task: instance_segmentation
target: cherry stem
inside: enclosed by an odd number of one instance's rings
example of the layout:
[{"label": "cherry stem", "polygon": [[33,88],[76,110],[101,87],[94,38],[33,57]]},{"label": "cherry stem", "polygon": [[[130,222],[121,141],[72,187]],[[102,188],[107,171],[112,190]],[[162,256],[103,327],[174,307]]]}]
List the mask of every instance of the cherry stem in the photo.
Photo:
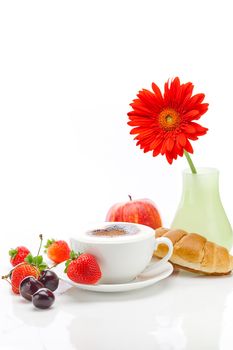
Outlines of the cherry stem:
[{"label": "cherry stem", "polygon": [[11,285],[11,283],[8,279],[10,275],[9,274],[7,275],[1,277],[1,278],[6,281]]},{"label": "cherry stem", "polygon": [[37,255],[38,257],[42,246],[43,238],[42,234],[39,235],[40,240],[40,244],[39,249]]},{"label": "cherry stem", "polygon": [[193,174],[197,174],[197,171],[194,165],[189,153],[188,152],[184,150],[184,154],[187,160],[190,167],[191,171]]},{"label": "cherry stem", "polygon": [[2,279],[6,279],[10,277],[12,272],[13,272],[13,271],[15,267],[13,267],[7,275],[1,277]]},{"label": "cherry stem", "polygon": [[128,196],[130,200],[131,201],[132,201],[132,197],[133,196],[129,195]]},{"label": "cherry stem", "polygon": [[47,268],[48,270],[52,270],[50,269],[54,268],[60,264],[61,263],[55,263],[55,264]]},{"label": "cherry stem", "polygon": [[2,279],[7,279],[9,277],[9,273],[8,275],[1,276]]}]

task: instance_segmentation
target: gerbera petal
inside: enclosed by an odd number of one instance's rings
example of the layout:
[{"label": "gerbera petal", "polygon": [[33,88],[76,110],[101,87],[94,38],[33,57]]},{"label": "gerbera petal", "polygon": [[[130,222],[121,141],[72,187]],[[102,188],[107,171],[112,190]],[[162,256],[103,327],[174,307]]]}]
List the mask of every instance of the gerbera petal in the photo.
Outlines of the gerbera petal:
[{"label": "gerbera petal", "polygon": [[193,91],[194,85],[190,82],[186,83],[181,85],[183,86],[181,86],[183,89],[184,96],[184,100],[190,99],[191,96]]},{"label": "gerbera petal", "polygon": [[153,82],[152,84],[152,88],[154,92],[154,93],[161,105],[163,105],[163,97],[161,92],[158,86]]},{"label": "gerbera petal", "polygon": [[173,148],[173,153],[177,154],[182,157],[183,155],[183,148],[179,145],[180,144],[176,141]]},{"label": "gerbera petal", "polygon": [[193,90],[194,87],[192,83],[188,82],[190,83],[182,84],[180,90],[181,90],[180,93],[181,97],[180,95],[179,103],[177,107],[178,107],[180,112],[182,112],[184,108],[184,107],[188,101],[189,101],[192,94]]},{"label": "gerbera petal", "polygon": [[[142,113],[142,115],[149,117],[153,115],[154,115],[154,111],[153,111],[150,109],[149,109],[142,104],[139,105],[139,104],[135,106],[136,105],[132,104],[132,107],[137,114]],[[130,113],[133,111],[129,112]]]},{"label": "gerbera petal", "polygon": [[181,87],[179,78],[177,77],[172,80],[168,80],[165,84],[164,87],[164,105],[167,106],[172,107],[176,107],[177,105],[177,98],[180,93],[180,87]]},{"label": "gerbera petal", "polygon": [[178,155],[178,154],[172,151],[171,154],[173,158],[173,159],[177,159]]},{"label": "gerbera petal", "polygon": [[144,96],[147,100],[147,103],[150,103],[152,107],[157,109],[160,110],[163,106],[163,99],[160,99],[157,95],[150,91],[145,89],[143,89],[143,90],[139,92],[138,97],[141,98],[141,97],[144,98]]},{"label": "gerbera petal", "polygon": [[161,153],[162,155],[166,153],[167,149],[166,142],[168,140],[165,139],[162,144],[161,149]]},{"label": "gerbera petal", "polygon": [[147,90],[143,90],[139,92],[137,96],[139,97],[139,98],[147,108],[149,108],[153,111],[157,113],[161,111],[161,106],[156,96],[149,91]]},{"label": "gerbera petal", "polygon": [[153,157],[158,156],[156,155],[160,154],[161,150],[161,144],[160,144],[155,148],[153,150]]},{"label": "gerbera petal", "polygon": [[129,122],[137,122],[139,126],[140,125],[142,124],[140,123],[146,123],[151,126],[152,126],[154,122],[155,123],[158,118],[154,117],[156,118],[147,117],[139,115],[135,115],[133,116],[129,116]]},{"label": "gerbera petal", "polygon": [[186,139],[186,143],[185,147],[184,147],[187,152],[192,153],[193,153],[193,149],[191,144],[188,139],[187,141]]},{"label": "gerbera petal", "polygon": [[201,93],[199,94],[193,95],[189,100],[188,104],[189,108],[193,107],[194,105],[199,104],[204,100],[205,96],[205,94]]},{"label": "gerbera petal", "polygon": [[154,134],[154,130],[148,129],[148,130],[138,133],[138,131],[137,131],[133,134],[134,133],[130,133],[133,135],[138,134],[134,139],[135,140],[144,140],[142,139],[146,140],[150,137],[152,142],[152,139],[153,141],[155,137]]},{"label": "gerbera petal", "polygon": [[155,114],[150,111],[151,112],[140,111],[137,109],[136,109],[133,111],[128,112],[128,116],[130,120],[136,119],[137,117],[141,118],[140,117],[148,119],[150,119],[154,118]]},{"label": "gerbera petal", "polygon": [[136,119],[129,121],[127,124],[130,126],[144,126],[148,128],[152,127],[153,126],[151,121],[147,119]]},{"label": "gerbera petal", "polygon": [[173,160],[173,158],[171,154],[172,153],[166,152],[165,156],[166,154],[166,158],[169,164],[172,164]]},{"label": "gerbera petal", "polygon": [[191,134],[194,134],[196,131],[195,127],[190,123],[191,124],[185,124],[181,126],[181,128],[183,131],[183,132]]},{"label": "gerbera petal", "polygon": [[153,148],[154,149],[156,149],[159,145],[160,147],[163,141],[163,138],[159,137],[161,138],[156,138],[156,139],[152,141],[150,146],[152,151]]},{"label": "gerbera petal", "polygon": [[140,149],[143,149],[144,153],[148,152],[150,149],[150,142],[145,142],[140,140],[138,141],[137,141],[136,145],[140,147]]},{"label": "gerbera petal", "polygon": [[200,118],[203,114],[207,112],[208,108],[208,104],[206,102],[205,104],[195,105],[195,110],[198,110],[198,114],[197,115],[192,117],[191,120],[196,120],[200,119]]},{"label": "gerbera petal", "polygon": [[171,137],[167,139],[166,143],[167,151],[171,152],[174,146],[174,142],[175,144],[173,137],[172,139]]},{"label": "gerbera petal", "polygon": [[177,136],[177,140],[180,145],[180,146],[184,147],[186,144],[187,140],[184,134],[182,133],[181,133]]},{"label": "gerbera petal", "polygon": [[141,148],[143,148],[143,152],[146,153],[150,151],[150,146],[148,145],[145,146]]},{"label": "gerbera petal", "polygon": [[[146,130],[142,127],[141,126],[133,128],[130,132],[131,135],[138,134],[143,131]],[[146,129],[147,131],[149,130],[147,129]],[[150,133],[150,128],[149,131]]]},{"label": "gerbera petal", "polygon": [[187,138],[191,140],[198,140],[198,137],[196,135],[190,134],[186,136],[188,137]]},{"label": "gerbera petal", "polygon": [[175,79],[171,81],[169,95],[170,93],[170,97],[171,107],[175,107],[177,103],[178,97],[179,94],[180,96],[180,81],[178,77],[175,77],[177,78],[173,78]]},{"label": "gerbera petal", "polygon": [[194,128],[195,126],[196,132],[198,135],[198,136],[205,135],[207,133],[208,129],[209,128],[202,127],[200,124],[193,122],[191,124]]},{"label": "gerbera petal", "polygon": [[192,110],[188,112],[184,114],[183,113],[183,118],[187,120],[191,120],[195,118],[195,117],[199,115],[199,111],[197,110]]},{"label": "gerbera petal", "polygon": [[164,85],[164,103],[166,106],[170,106],[170,101],[169,86],[169,79]]},{"label": "gerbera petal", "polygon": [[203,114],[207,112],[209,104],[208,103],[204,103],[204,104],[199,105],[199,115],[193,119],[199,119]]}]

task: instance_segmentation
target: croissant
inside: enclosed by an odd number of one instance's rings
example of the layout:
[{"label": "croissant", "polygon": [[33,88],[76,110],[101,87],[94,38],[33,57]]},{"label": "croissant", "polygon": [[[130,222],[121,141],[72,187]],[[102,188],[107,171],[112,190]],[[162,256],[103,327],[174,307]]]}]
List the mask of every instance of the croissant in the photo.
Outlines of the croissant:
[{"label": "croissant", "polygon": [[[182,230],[171,230],[163,228],[160,228],[155,231],[156,238],[163,236],[168,238],[172,241],[174,249],[170,260],[173,265],[179,268],[198,273],[209,275],[223,275],[230,274],[233,268],[233,256],[230,255],[227,249],[214,243],[209,241],[201,235],[194,233],[188,233]],[[161,258],[166,255],[168,248],[165,244],[160,244],[154,254],[154,256]]]}]

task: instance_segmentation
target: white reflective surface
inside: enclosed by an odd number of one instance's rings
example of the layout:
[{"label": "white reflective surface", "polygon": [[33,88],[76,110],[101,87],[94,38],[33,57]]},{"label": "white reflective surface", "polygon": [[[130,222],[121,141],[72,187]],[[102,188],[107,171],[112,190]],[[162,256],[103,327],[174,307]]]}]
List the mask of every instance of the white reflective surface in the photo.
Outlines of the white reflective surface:
[{"label": "white reflective surface", "polygon": [[170,262],[166,262],[161,266],[157,266],[158,262],[158,258],[152,258],[151,262],[146,269],[133,280],[129,282],[125,283],[117,284],[105,284],[101,283],[92,285],[90,284],[81,284],[73,282],[69,279],[65,272],[64,274],[65,264],[60,264],[53,270],[56,272],[60,279],[75,287],[80,289],[103,293],[104,292],[108,293],[112,292],[121,292],[130,291],[147,287],[156,283],[158,283],[169,276],[173,273],[173,266]]},{"label": "white reflective surface", "polygon": [[[184,272],[180,273],[175,272],[168,278],[152,286],[139,290],[121,293],[99,293],[81,290],[62,284],[53,309],[42,311],[34,309],[32,304],[12,294],[5,281],[0,281],[0,350],[20,349],[47,350],[60,349],[71,350],[75,349],[86,350],[140,350],[144,349],[149,350],[213,350],[217,349],[226,350],[233,348],[233,276],[223,277],[202,277]],[[8,266],[7,262],[0,267],[1,274],[5,272]]]}]

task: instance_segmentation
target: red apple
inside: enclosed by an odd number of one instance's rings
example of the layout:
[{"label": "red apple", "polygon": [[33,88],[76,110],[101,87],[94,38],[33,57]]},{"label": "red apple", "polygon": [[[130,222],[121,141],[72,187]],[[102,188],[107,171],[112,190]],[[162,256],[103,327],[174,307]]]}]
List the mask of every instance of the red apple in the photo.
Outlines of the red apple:
[{"label": "red apple", "polygon": [[108,212],[106,217],[106,221],[113,222],[126,222],[137,223],[149,226],[155,229],[162,226],[162,223],[160,215],[154,203],[149,199],[145,199],[133,200],[129,195],[130,201],[122,203],[117,203],[110,208]]}]

